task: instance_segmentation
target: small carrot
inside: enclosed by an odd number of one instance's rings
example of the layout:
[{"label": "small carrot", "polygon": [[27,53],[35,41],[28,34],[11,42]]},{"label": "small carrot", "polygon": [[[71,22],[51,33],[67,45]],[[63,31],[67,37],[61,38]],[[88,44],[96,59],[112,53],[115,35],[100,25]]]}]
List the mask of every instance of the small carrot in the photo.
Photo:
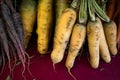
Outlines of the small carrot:
[{"label": "small carrot", "polygon": [[105,34],[108,46],[110,51],[112,55],[116,55],[117,53],[117,49],[116,44],[117,46],[117,39],[116,41],[117,37],[117,28],[116,23],[112,20],[109,22],[103,23],[104,29]]}]

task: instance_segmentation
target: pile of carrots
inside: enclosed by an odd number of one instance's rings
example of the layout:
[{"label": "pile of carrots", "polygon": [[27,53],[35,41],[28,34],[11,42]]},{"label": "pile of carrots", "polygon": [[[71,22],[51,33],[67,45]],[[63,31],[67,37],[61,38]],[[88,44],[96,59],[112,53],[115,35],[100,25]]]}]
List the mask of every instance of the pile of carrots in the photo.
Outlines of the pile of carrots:
[{"label": "pile of carrots", "polygon": [[[64,53],[67,52],[67,56],[66,60],[65,65],[68,70],[68,71],[73,78],[76,79],[72,74],[70,70],[74,65],[75,60],[81,50],[82,54],[86,49],[83,48],[88,48],[89,57],[90,61],[89,61],[92,68],[98,68],[99,66],[100,59],[103,59],[106,63],[110,63],[111,59],[111,56],[116,56],[120,48],[120,10],[119,6],[120,4],[119,0],[36,0],[38,1],[32,0],[21,0],[21,3],[19,8],[19,12],[16,12],[16,11],[9,0],[1,0],[0,3],[0,12],[1,10],[0,19],[0,24],[2,28],[0,30],[0,38],[1,40],[0,47],[2,54],[0,54],[3,58],[1,63],[4,63],[4,52],[7,57],[9,64],[10,62],[11,55],[18,55],[19,58],[22,63],[24,68],[25,68],[26,56],[27,56],[29,61],[29,56],[25,51],[25,50],[28,46],[35,24],[35,22],[37,23],[37,27],[36,31],[37,37],[37,49],[40,54],[46,54],[50,52],[52,63],[53,61],[53,67],[55,67],[55,64],[60,63],[64,57]],[[19,53],[17,54],[8,54],[10,53],[9,48],[14,52],[11,53]],[[15,45],[10,45],[13,43]],[[10,28],[12,28],[11,30],[10,32]],[[10,63],[9,66],[11,66]],[[3,37],[6,36],[5,38]],[[50,44],[52,43],[53,45]]]}]

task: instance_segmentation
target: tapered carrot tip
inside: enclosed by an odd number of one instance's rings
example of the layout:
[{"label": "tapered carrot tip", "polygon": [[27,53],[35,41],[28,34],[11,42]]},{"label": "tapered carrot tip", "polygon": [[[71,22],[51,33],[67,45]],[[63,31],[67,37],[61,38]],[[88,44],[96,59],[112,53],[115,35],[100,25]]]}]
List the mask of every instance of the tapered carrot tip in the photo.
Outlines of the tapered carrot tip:
[{"label": "tapered carrot tip", "polygon": [[53,67],[55,74],[56,72],[55,63],[53,61]]},{"label": "tapered carrot tip", "polygon": [[72,68],[67,68],[68,70],[69,75],[74,79],[72,80],[77,80],[75,76],[72,74],[70,70]]}]

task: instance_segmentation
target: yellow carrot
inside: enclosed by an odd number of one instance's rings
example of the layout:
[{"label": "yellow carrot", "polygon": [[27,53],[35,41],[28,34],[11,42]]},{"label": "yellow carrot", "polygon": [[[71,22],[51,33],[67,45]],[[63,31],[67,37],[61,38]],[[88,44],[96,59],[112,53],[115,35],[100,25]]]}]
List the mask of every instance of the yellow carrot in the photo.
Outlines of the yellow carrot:
[{"label": "yellow carrot", "polygon": [[46,53],[48,50],[50,37],[52,26],[52,10],[53,12],[52,7],[53,0],[39,0],[38,3],[38,7],[37,11],[38,9],[37,18],[37,28],[36,32],[38,36],[37,43],[37,48],[39,53],[42,54],[46,54]]},{"label": "yellow carrot", "polygon": [[73,29],[72,35],[70,40],[70,44],[68,54],[66,61],[66,62],[65,66],[69,69],[71,69],[73,67],[75,59],[78,54],[78,53],[80,50],[85,40],[86,34],[86,26],[81,24],[77,24],[79,23],[75,24],[74,28]]},{"label": "yellow carrot", "polygon": [[56,26],[55,30],[54,41],[53,50],[51,54],[51,58],[53,62],[53,64],[59,63],[63,58],[65,49],[66,49],[67,44],[69,40],[72,29],[76,19],[76,14],[75,10],[72,9],[72,8],[69,8],[65,9],[62,13],[62,14],[59,19],[58,24]]},{"label": "yellow carrot", "polygon": [[76,15],[77,17],[76,12],[74,9],[77,7],[78,0],[73,0],[73,2],[71,4],[71,8],[68,8],[64,9],[61,15],[62,16],[60,16],[55,28],[55,31],[53,45],[53,49],[51,54],[51,58],[53,63],[53,65],[62,61],[66,47],[68,43],[72,30],[74,24],[76,20]]},{"label": "yellow carrot", "polygon": [[67,68],[69,72],[70,70],[73,66],[75,61],[76,56],[77,58],[78,53],[83,45],[84,41],[85,41],[86,33],[86,29],[87,15],[87,11],[86,13],[87,9],[87,5],[86,0],[81,0],[80,2],[79,15],[78,14],[79,18],[78,20],[80,21],[78,22],[74,25],[70,40],[70,43],[68,53],[65,65]]},{"label": "yellow carrot", "polygon": [[88,43],[90,58],[90,63],[93,68],[98,68],[99,64],[99,57],[100,59],[99,54],[99,49],[100,35],[100,25],[98,21],[94,21],[93,23],[93,21],[89,21],[87,24],[87,31]]},{"label": "yellow carrot", "polygon": [[25,48],[27,48],[29,41],[31,37],[31,34],[33,30],[34,25],[36,18],[36,4],[35,0],[22,0],[20,7],[20,14],[22,19],[24,34],[24,42]]},{"label": "yellow carrot", "polygon": [[97,20],[99,22],[100,26],[100,44],[99,42],[100,52],[101,58],[107,63],[109,63],[111,60],[110,54],[106,40],[104,32],[102,23],[100,19],[98,17]]}]

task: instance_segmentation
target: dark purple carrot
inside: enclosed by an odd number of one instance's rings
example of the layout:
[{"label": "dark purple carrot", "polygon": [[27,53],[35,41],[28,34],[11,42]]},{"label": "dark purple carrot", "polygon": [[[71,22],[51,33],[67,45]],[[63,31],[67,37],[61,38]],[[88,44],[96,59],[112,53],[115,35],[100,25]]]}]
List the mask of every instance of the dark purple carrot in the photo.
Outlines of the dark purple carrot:
[{"label": "dark purple carrot", "polygon": [[11,67],[10,62],[11,60],[10,59],[9,48],[8,43],[7,36],[4,29],[4,25],[2,19],[0,17],[0,38],[1,46],[2,48],[0,49],[4,49],[3,50],[7,57],[10,71],[11,73]]},{"label": "dark purple carrot", "polygon": [[14,8],[12,3],[11,0],[5,0],[6,3],[11,11],[13,20],[14,22],[16,32],[20,40],[21,44],[24,50],[24,39],[23,30],[21,17],[19,13],[17,12],[16,12],[15,8]]}]

